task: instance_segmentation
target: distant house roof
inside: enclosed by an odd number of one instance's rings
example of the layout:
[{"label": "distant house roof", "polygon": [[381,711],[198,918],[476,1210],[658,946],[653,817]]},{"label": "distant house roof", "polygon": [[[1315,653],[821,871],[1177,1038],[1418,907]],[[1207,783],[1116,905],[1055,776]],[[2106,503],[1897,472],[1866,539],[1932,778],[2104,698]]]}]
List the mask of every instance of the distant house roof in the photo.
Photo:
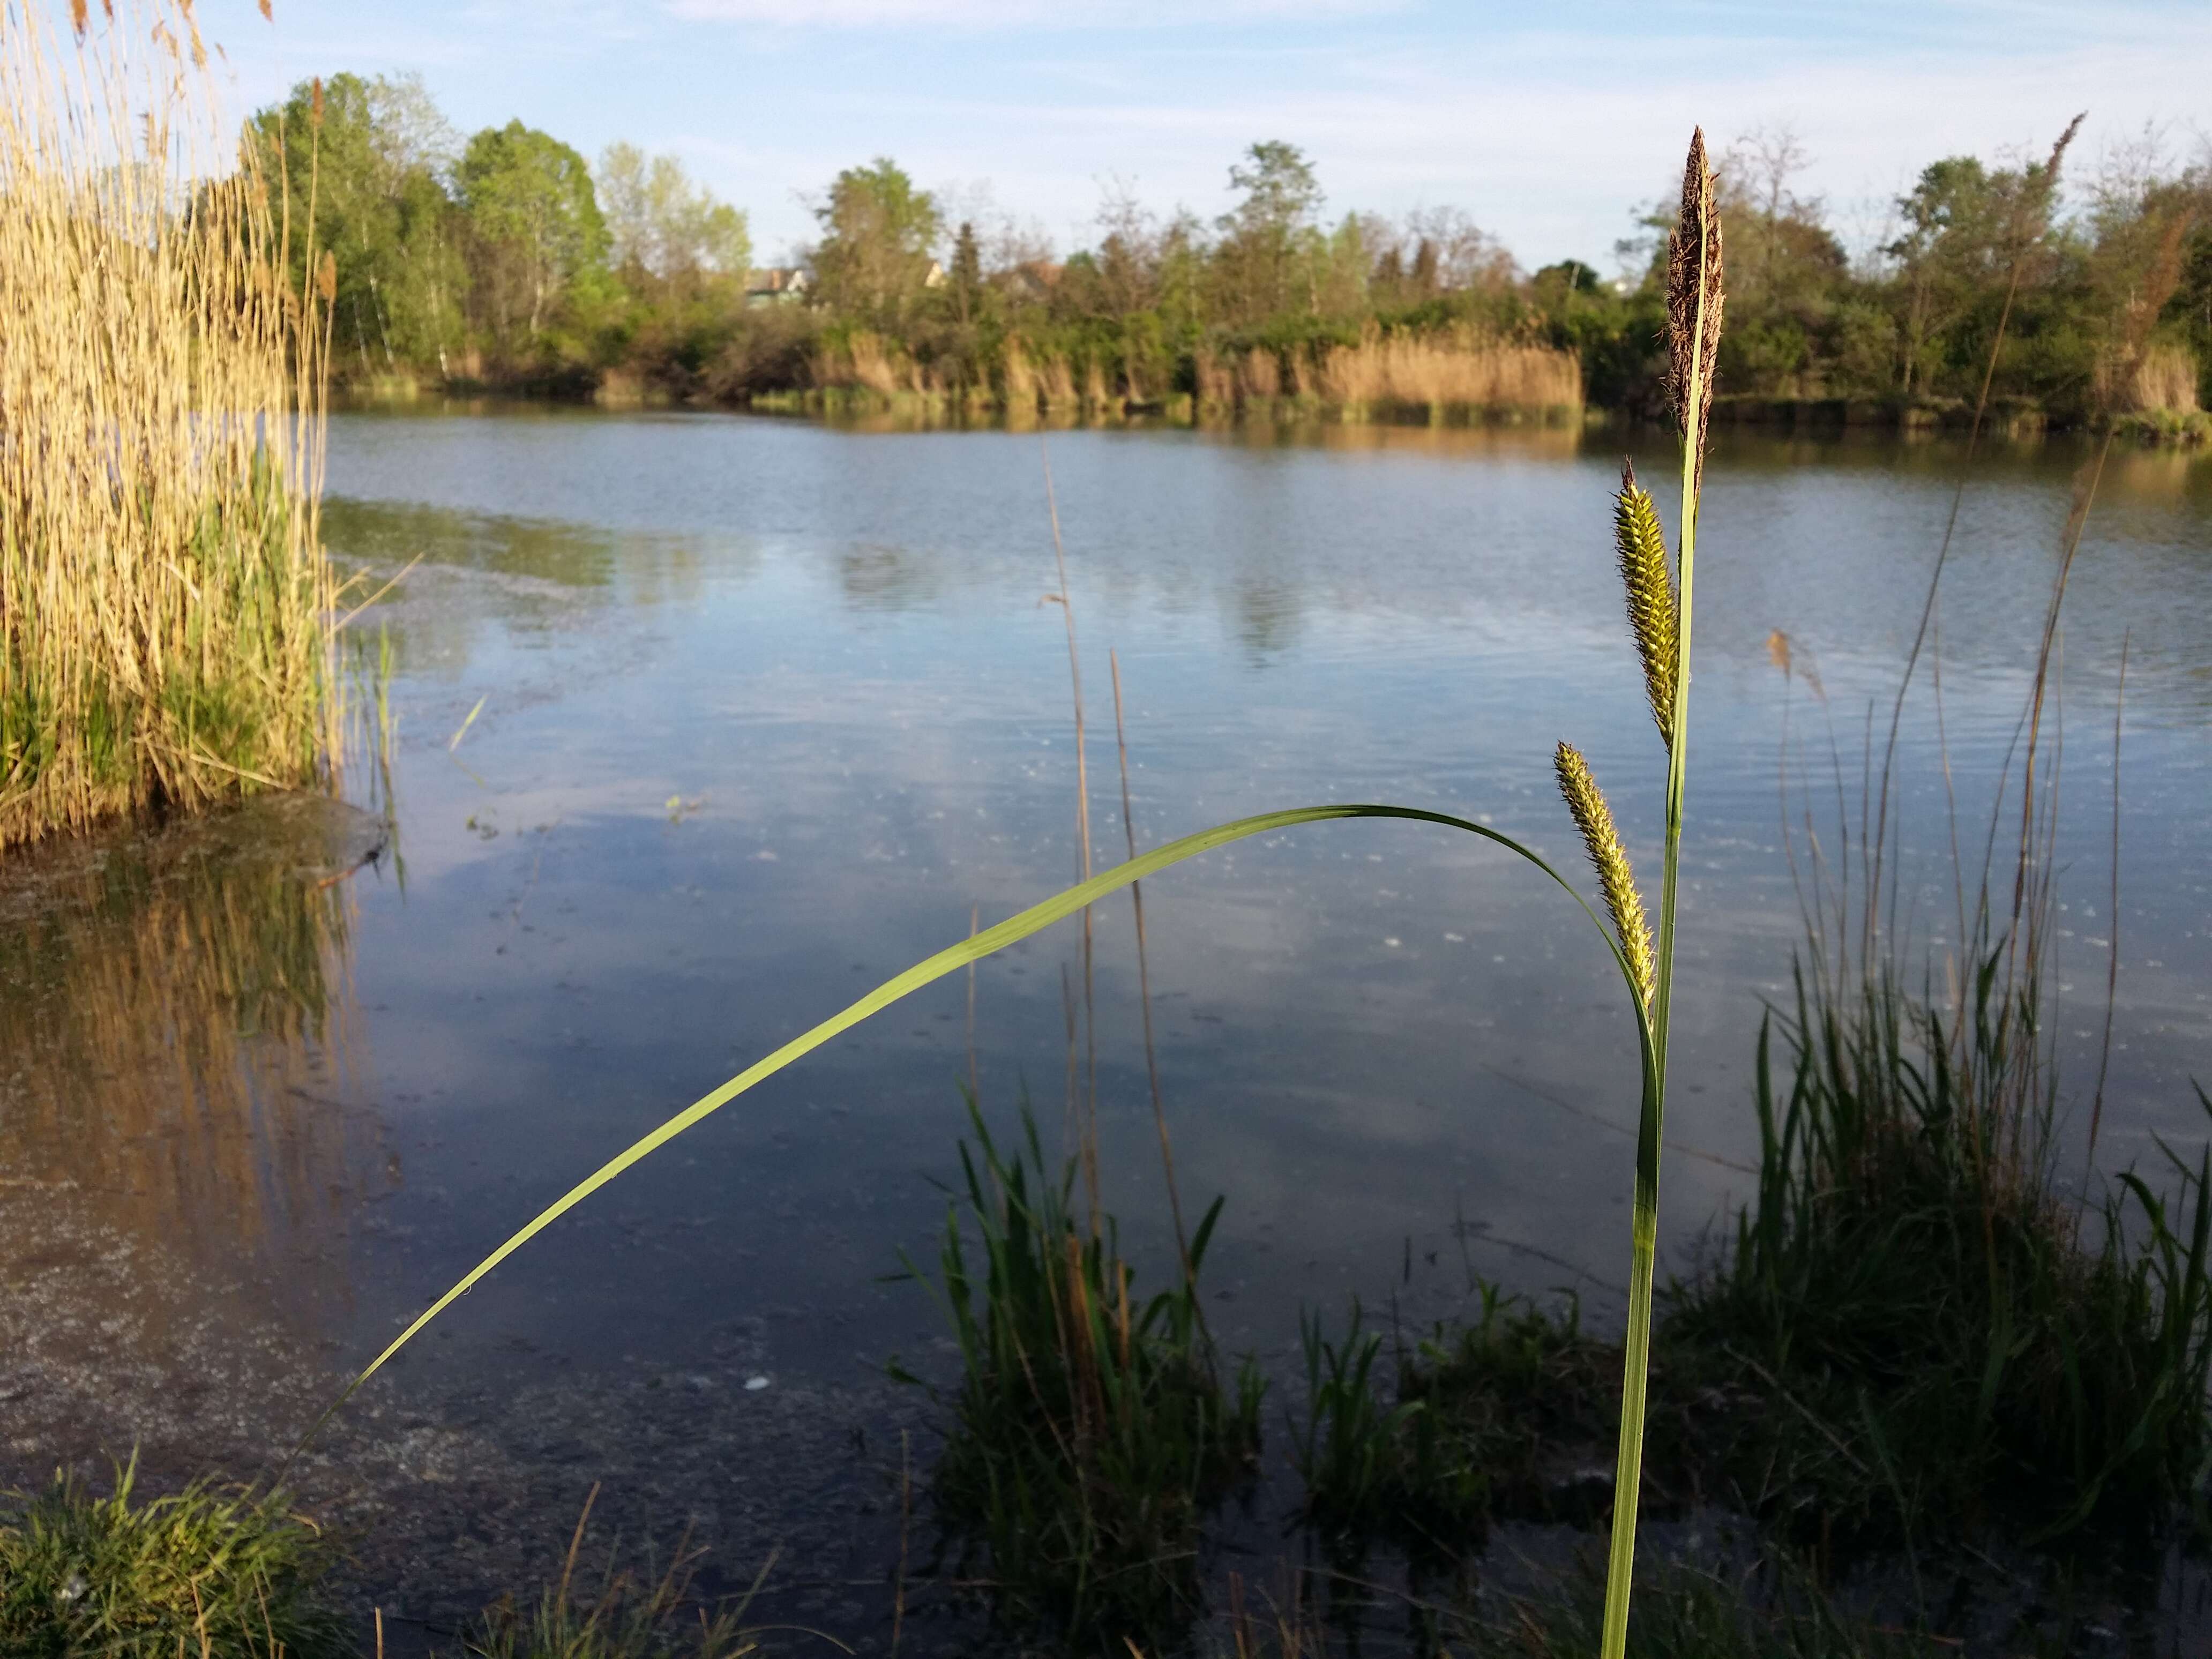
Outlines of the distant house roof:
[{"label": "distant house roof", "polygon": [[1062,275],[1063,266],[1058,263],[1043,259],[1036,259],[1019,263],[1006,274],[1008,283],[1034,298],[1042,298],[1055,289]]},{"label": "distant house roof", "polygon": [[811,287],[811,278],[805,268],[793,267],[756,268],[748,273],[744,291],[748,296],[790,296],[803,294]]},{"label": "distant house roof", "polygon": [[946,274],[940,262],[932,259],[923,279],[923,286],[930,289],[943,286],[947,280]]}]

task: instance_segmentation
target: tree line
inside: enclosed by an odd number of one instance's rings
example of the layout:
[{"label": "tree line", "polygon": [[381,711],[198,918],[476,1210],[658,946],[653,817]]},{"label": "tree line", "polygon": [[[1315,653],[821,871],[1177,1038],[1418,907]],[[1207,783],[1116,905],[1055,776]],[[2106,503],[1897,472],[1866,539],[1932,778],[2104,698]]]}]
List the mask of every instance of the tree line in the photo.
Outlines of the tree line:
[{"label": "tree line", "polygon": [[[797,282],[757,270],[745,214],[702,187],[676,158],[613,144],[594,161],[519,120],[460,138],[415,77],[336,75],[252,117],[245,136],[290,217],[334,256],[333,362],[341,378],[577,392],[611,385],[731,403],[811,389],[846,370],[866,383],[1003,399],[1022,364],[1057,363],[1094,394],[1146,403],[1206,388],[1208,363],[1278,356],[1289,372],[1332,347],[1403,336],[1572,351],[1590,402],[1638,415],[1658,409],[1666,210],[1650,211],[1614,249],[1620,277],[1571,258],[1529,271],[1460,210],[1330,215],[1314,160],[1284,141],[1256,142],[1229,167],[1234,206],[1216,218],[1155,211],[1116,182],[1104,189],[1089,245],[1064,257],[1016,222],[941,199],[886,157],[843,170],[821,191]],[[1729,318],[1718,384],[1736,397],[1944,404],[1991,393],[2069,422],[2136,408],[2192,409],[2212,398],[2212,168],[2171,165],[2146,141],[2077,179],[2065,164],[2074,126],[2047,155],[1997,165],[1971,155],[1936,160],[1893,204],[1887,233],[1854,258],[1830,222],[1826,204],[1796,188],[1808,159],[1789,132],[1756,131],[1726,152],[1719,177],[1729,240]]]}]

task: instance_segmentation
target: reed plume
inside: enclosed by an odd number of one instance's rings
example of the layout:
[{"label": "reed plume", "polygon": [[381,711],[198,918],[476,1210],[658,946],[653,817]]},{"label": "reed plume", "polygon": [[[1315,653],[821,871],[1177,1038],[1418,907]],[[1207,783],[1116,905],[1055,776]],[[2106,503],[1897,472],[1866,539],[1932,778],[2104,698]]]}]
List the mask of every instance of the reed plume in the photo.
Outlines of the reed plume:
[{"label": "reed plume", "polygon": [[1632,462],[1625,462],[1621,486],[1616,498],[1615,540],[1626,599],[1628,616],[1643,665],[1649,703],[1662,738],[1671,751],[1678,637],[1677,601],[1669,569],[1667,548],[1652,497],[1638,485]]},{"label": "reed plume", "polygon": [[1721,335],[1723,297],[1721,226],[1711,169],[1701,127],[1694,131],[1686,165],[1678,222],[1669,238],[1667,290],[1668,390],[1686,441],[1696,457],[1696,477],[1701,483],[1704,446],[1711,403],[1715,360]]},{"label": "reed plume", "polygon": [[1563,740],[1555,752],[1555,768],[1561,793],[1582,836],[1589,861],[1598,875],[1607,910],[1614,924],[1639,994],[1649,1007],[1654,994],[1655,975],[1651,932],[1627,855],[1620,841],[1609,808],[1581,752]]}]

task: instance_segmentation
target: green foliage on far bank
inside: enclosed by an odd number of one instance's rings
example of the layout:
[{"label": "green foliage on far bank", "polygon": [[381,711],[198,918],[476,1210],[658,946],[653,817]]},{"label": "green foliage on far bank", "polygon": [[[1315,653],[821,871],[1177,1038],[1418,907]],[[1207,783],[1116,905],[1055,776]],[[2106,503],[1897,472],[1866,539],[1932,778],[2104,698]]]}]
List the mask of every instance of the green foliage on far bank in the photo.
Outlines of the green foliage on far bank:
[{"label": "green foliage on far bank", "polygon": [[[1330,384],[1326,360],[1378,339],[1570,353],[1580,374],[1572,402],[1646,416],[1660,409],[1662,251],[1672,210],[1645,211],[1604,264],[1566,258],[1528,272],[1466,213],[1444,207],[1394,218],[1330,205],[1319,161],[1282,141],[1255,142],[1227,168],[1234,206],[1210,221],[1107,187],[1087,246],[1060,253],[1036,226],[926,190],[890,157],[845,168],[821,188],[816,238],[781,271],[757,269],[744,213],[704,191],[676,160],[615,144],[592,165],[554,137],[514,123],[462,139],[413,78],[337,76],[255,117],[251,135],[283,168],[295,227],[313,204],[319,242],[337,253],[334,368],[357,386],[464,385],[736,402],[841,393],[875,399],[921,397],[956,410],[1307,398],[1326,404],[1468,404],[1447,374],[1438,396],[1364,399]],[[1847,248],[1825,203],[1798,188],[1810,159],[1788,131],[1741,137],[1717,167],[1722,210],[1737,258],[1717,384],[1724,400],[1850,403],[1869,420],[1937,419],[1990,395],[2033,418],[2062,425],[2130,416],[2141,434],[2187,440],[2212,392],[2212,177],[2142,150],[2069,171],[2066,146],[2013,165],[1965,155],[1936,158],[1893,204],[1888,227],[1867,247]],[[1559,403],[1557,375],[1508,374],[1494,394],[1522,409]]]}]

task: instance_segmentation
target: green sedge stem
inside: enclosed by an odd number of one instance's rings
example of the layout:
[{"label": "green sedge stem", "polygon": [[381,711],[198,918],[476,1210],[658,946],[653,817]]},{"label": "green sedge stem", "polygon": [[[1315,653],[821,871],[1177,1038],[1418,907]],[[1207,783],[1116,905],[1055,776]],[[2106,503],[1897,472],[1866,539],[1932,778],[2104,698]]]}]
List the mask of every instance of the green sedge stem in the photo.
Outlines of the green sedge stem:
[{"label": "green sedge stem", "polygon": [[1688,417],[1682,453],[1676,655],[1669,736],[1661,902],[1651,1024],[1655,1073],[1639,1127],[1632,1222],[1632,1270],[1625,1349],[1622,1408],[1600,1659],[1626,1659],[1645,1424],[1658,1218],[1660,1151],[1662,1139],[1677,909],[1679,859],[1684,815],[1695,547],[1698,500],[1698,463],[1705,434],[1702,392],[1711,367],[1702,361],[1705,326],[1707,237],[1700,228],[1698,286],[1686,404]]}]

